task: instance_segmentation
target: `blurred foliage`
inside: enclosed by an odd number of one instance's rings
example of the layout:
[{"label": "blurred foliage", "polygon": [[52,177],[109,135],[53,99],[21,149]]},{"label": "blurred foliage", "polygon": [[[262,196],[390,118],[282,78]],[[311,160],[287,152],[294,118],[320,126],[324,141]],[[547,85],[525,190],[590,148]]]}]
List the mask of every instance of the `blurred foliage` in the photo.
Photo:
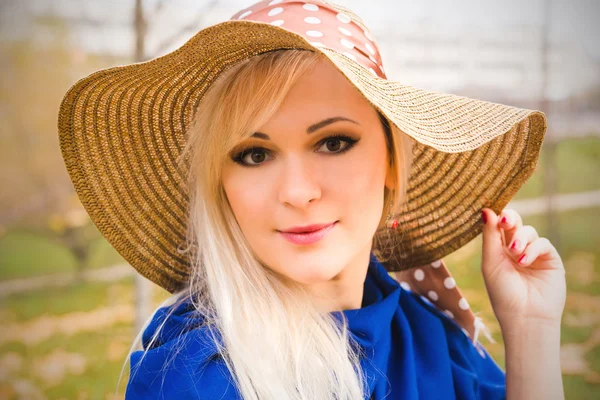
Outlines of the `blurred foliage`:
[{"label": "blurred foliage", "polygon": [[[41,16],[34,19],[27,35],[15,40],[0,40],[0,159],[0,202],[0,250],[0,279],[29,276],[42,272],[81,270],[89,264],[90,256],[97,260],[93,247],[98,233],[75,194],[62,159],[57,132],[57,117],[60,103],[67,90],[80,78],[100,68],[107,67],[116,60],[88,54],[70,44],[70,31],[61,19]],[[33,234],[47,237],[34,240],[41,247],[31,249],[27,244]],[[21,235],[23,241],[15,240],[14,229],[29,232]],[[108,257],[111,262],[116,257]]]},{"label": "blurred foliage", "polygon": [[0,223],[6,224],[13,221],[23,214],[37,211],[46,214],[50,211],[59,211],[62,200],[72,192],[60,153],[56,128],[58,106],[62,97],[73,80],[73,60],[74,50],[67,47],[67,32],[57,26],[53,31],[54,39],[41,44],[28,37],[18,41],[0,42],[3,62],[0,66],[0,103],[2,111],[0,115],[0,183],[12,190],[4,191],[0,199]]},{"label": "blurred foliage", "polygon": [[75,194],[62,159],[57,132],[57,119],[60,103],[67,90],[79,79],[99,69],[111,66],[117,60],[89,54],[71,45],[69,29],[60,19],[48,17],[37,17],[27,35],[19,39],[0,40],[0,138],[0,187],[6,188],[0,192],[0,236],[11,226],[17,224],[55,232],[69,226],[82,225],[86,216],[76,216],[84,211]]}]

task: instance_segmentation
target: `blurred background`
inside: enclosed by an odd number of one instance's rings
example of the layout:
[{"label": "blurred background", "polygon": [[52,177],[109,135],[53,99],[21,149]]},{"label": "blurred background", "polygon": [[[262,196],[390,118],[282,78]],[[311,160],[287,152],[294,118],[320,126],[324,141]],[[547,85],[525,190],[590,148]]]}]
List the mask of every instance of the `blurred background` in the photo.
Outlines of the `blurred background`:
[{"label": "blurred background", "polygon": [[[103,399],[122,398],[128,375],[128,364],[119,387],[117,382],[133,339],[152,310],[168,296],[166,292],[137,275],[100,235],[76,198],[59,150],[56,123],[60,100],[73,83],[99,69],[151,59],[175,50],[200,29],[225,20],[254,1],[228,0],[2,0],[0,7],[0,319],[0,399]],[[558,248],[567,270],[568,296],[562,324],[561,357],[567,399],[600,399],[600,2],[593,0],[455,0],[451,2],[440,0],[336,0],[363,18],[380,44],[388,78],[415,86],[541,110],[548,115],[549,127],[537,171],[509,205]],[[493,315],[480,272],[480,237],[445,259],[472,309],[488,323],[497,344],[481,341],[504,369],[502,335]]]}]

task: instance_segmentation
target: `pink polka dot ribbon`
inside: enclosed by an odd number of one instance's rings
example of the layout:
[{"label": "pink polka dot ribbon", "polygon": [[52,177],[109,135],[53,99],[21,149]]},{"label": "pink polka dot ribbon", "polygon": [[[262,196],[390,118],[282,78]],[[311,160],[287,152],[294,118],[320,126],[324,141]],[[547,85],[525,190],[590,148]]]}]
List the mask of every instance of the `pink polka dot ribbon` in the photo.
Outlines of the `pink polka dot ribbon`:
[{"label": "pink polka dot ribbon", "polygon": [[[313,0],[264,0],[241,10],[232,16],[230,20],[250,20],[269,24],[282,28],[300,35],[314,46],[332,49],[346,56],[363,66],[375,76],[386,79],[378,46],[372,34],[363,24],[359,24],[346,13],[334,8],[325,1]],[[483,332],[490,341],[494,342],[485,324],[472,311],[467,300],[463,297],[453,277],[443,262],[439,260],[429,265],[399,272],[393,273],[402,288],[419,297],[425,302],[459,325],[465,335],[469,336],[481,355],[485,356],[477,340],[479,333]]]},{"label": "pink polka dot ribbon", "polygon": [[386,78],[378,46],[368,29],[364,29],[347,14],[336,10],[324,1],[310,0],[301,1],[289,0],[263,0],[249,7],[241,10],[232,16],[230,20],[249,20],[271,24],[293,32],[302,36],[315,47],[325,47],[338,51],[368,69],[372,74],[381,78]]}]

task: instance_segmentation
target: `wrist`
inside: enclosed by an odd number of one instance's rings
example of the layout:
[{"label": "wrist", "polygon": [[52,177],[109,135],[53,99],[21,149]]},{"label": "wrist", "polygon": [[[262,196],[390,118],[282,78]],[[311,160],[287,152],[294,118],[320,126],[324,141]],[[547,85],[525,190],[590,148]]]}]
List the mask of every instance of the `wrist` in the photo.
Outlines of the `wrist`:
[{"label": "wrist", "polygon": [[536,318],[531,318],[523,317],[521,318],[511,318],[506,322],[499,322],[503,337],[508,338],[518,338],[536,336],[540,335],[547,336],[554,336],[558,333],[560,336],[561,324],[561,320]]},{"label": "wrist", "polygon": [[501,327],[505,351],[505,358],[515,360],[521,359],[526,355],[533,360],[537,359],[541,362],[544,359],[559,363],[560,353],[561,329],[560,322],[549,320],[541,320],[532,318],[527,320],[515,321],[507,326]]},{"label": "wrist", "polygon": [[505,348],[506,370],[507,398],[522,399],[538,398],[542,399],[564,399],[562,381],[562,376],[560,354],[560,322],[548,320],[540,320],[532,318],[525,321],[513,321],[513,324],[505,325],[502,329]]}]

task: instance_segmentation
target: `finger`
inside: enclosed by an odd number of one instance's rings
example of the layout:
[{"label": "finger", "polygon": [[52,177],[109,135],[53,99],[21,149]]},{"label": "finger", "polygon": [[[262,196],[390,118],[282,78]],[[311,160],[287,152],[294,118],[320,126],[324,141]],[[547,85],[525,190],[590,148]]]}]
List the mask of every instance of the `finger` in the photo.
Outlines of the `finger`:
[{"label": "finger", "polygon": [[[484,222],[482,230],[482,268],[494,268],[505,256],[502,249],[503,243],[502,231],[498,226],[499,217],[491,208],[482,208],[482,218]],[[492,272],[491,271],[484,271],[484,273]]]},{"label": "finger", "polygon": [[504,209],[500,214],[498,223],[500,228],[504,230],[504,243],[508,244],[512,242],[515,231],[519,228],[523,226],[523,222],[521,216],[513,209]]},{"label": "finger", "polygon": [[533,242],[539,238],[539,234],[534,227],[530,225],[526,225],[518,228],[514,233],[512,241],[507,245],[508,250],[512,255],[517,257],[521,255],[521,254],[529,244]]},{"label": "finger", "polygon": [[[518,261],[518,265],[525,267],[531,266],[538,258],[546,260],[551,259],[555,259],[560,260],[560,257],[556,249],[547,238],[543,237],[537,239],[527,246]],[[559,266],[563,263],[546,263],[549,265],[555,265]]]}]

